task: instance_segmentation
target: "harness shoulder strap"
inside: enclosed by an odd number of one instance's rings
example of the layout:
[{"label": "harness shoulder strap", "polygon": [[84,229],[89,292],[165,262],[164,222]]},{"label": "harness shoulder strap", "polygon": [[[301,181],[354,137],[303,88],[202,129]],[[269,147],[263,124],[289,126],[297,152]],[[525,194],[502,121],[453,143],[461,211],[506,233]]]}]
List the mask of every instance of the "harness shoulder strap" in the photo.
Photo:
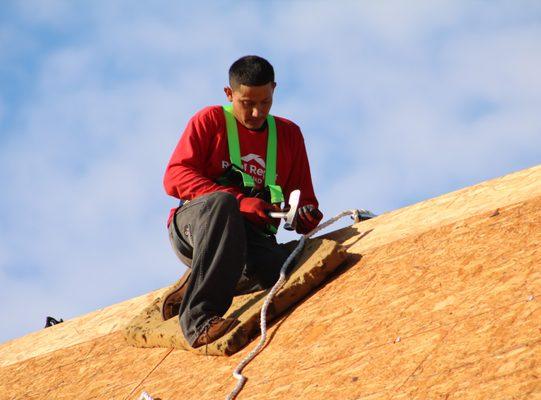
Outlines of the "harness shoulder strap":
[{"label": "harness shoulder strap", "polygon": [[271,199],[271,203],[280,203],[284,201],[284,196],[281,187],[276,184],[276,175],[277,153],[277,132],[275,119],[270,113],[267,117],[268,131],[266,163],[265,178],[265,186],[269,188]]},{"label": "harness shoulder strap", "polygon": [[240,149],[240,144],[238,135],[237,122],[232,112],[232,105],[223,106],[226,122],[226,127],[228,139],[228,145],[231,163],[236,166],[238,170],[242,175],[243,183],[245,187],[254,187],[255,183],[252,176],[244,172],[242,164]]}]

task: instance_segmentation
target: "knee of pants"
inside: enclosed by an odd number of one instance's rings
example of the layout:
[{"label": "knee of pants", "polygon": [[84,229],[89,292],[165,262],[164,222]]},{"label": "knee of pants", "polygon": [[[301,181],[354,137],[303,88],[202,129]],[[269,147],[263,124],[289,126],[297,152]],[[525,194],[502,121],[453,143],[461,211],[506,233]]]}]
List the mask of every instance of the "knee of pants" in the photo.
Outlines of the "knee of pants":
[{"label": "knee of pants", "polygon": [[221,211],[229,213],[240,213],[238,202],[235,196],[231,194],[226,192],[221,192],[220,191],[209,194],[207,199],[208,205],[211,208],[215,211]]},{"label": "knee of pants", "polygon": [[185,245],[181,241],[173,231],[174,229],[174,221],[170,224],[169,233],[169,237],[170,243],[176,255],[187,267],[191,268],[192,262],[193,252]]}]

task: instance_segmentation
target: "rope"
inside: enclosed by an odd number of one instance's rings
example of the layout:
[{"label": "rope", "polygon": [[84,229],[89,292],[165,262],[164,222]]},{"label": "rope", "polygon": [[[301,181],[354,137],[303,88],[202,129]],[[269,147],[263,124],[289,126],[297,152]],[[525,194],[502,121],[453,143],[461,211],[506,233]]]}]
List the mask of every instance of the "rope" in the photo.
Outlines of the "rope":
[{"label": "rope", "polygon": [[289,266],[292,262],[302,250],[305,244],[306,240],[318,232],[326,228],[345,216],[352,215],[356,223],[366,219],[374,218],[376,215],[366,210],[347,210],[321,224],[313,230],[302,236],[294,250],[285,261],[280,271],[280,277],[268,294],[262,307],[260,315],[260,326],[261,336],[258,344],[238,365],[233,372],[233,377],[238,380],[237,384],[230,394],[225,398],[228,400],[234,400],[243,388],[247,378],[242,374],[242,370],[247,366],[264,347],[267,337],[267,311],[272,299],[278,290],[282,287],[286,280],[286,272]]}]

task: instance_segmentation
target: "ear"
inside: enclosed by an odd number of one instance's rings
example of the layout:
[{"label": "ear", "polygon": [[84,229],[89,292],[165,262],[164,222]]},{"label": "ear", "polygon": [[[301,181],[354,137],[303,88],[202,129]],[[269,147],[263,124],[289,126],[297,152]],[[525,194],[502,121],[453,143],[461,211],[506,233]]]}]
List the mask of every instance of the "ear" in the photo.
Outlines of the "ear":
[{"label": "ear", "polygon": [[224,87],[224,92],[226,95],[228,101],[232,102],[233,100],[233,92],[231,88],[229,87]]}]

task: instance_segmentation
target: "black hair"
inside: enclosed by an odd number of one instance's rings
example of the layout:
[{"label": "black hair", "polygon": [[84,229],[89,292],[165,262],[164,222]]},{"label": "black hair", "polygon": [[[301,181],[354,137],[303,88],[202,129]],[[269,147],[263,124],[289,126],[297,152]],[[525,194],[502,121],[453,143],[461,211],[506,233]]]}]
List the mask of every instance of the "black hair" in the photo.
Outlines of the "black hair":
[{"label": "black hair", "polygon": [[242,85],[251,86],[261,86],[274,81],[274,70],[271,64],[265,59],[261,57],[253,55],[249,55],[240,58],[232,64],[229,70],[229,83],[232,88]]}]

